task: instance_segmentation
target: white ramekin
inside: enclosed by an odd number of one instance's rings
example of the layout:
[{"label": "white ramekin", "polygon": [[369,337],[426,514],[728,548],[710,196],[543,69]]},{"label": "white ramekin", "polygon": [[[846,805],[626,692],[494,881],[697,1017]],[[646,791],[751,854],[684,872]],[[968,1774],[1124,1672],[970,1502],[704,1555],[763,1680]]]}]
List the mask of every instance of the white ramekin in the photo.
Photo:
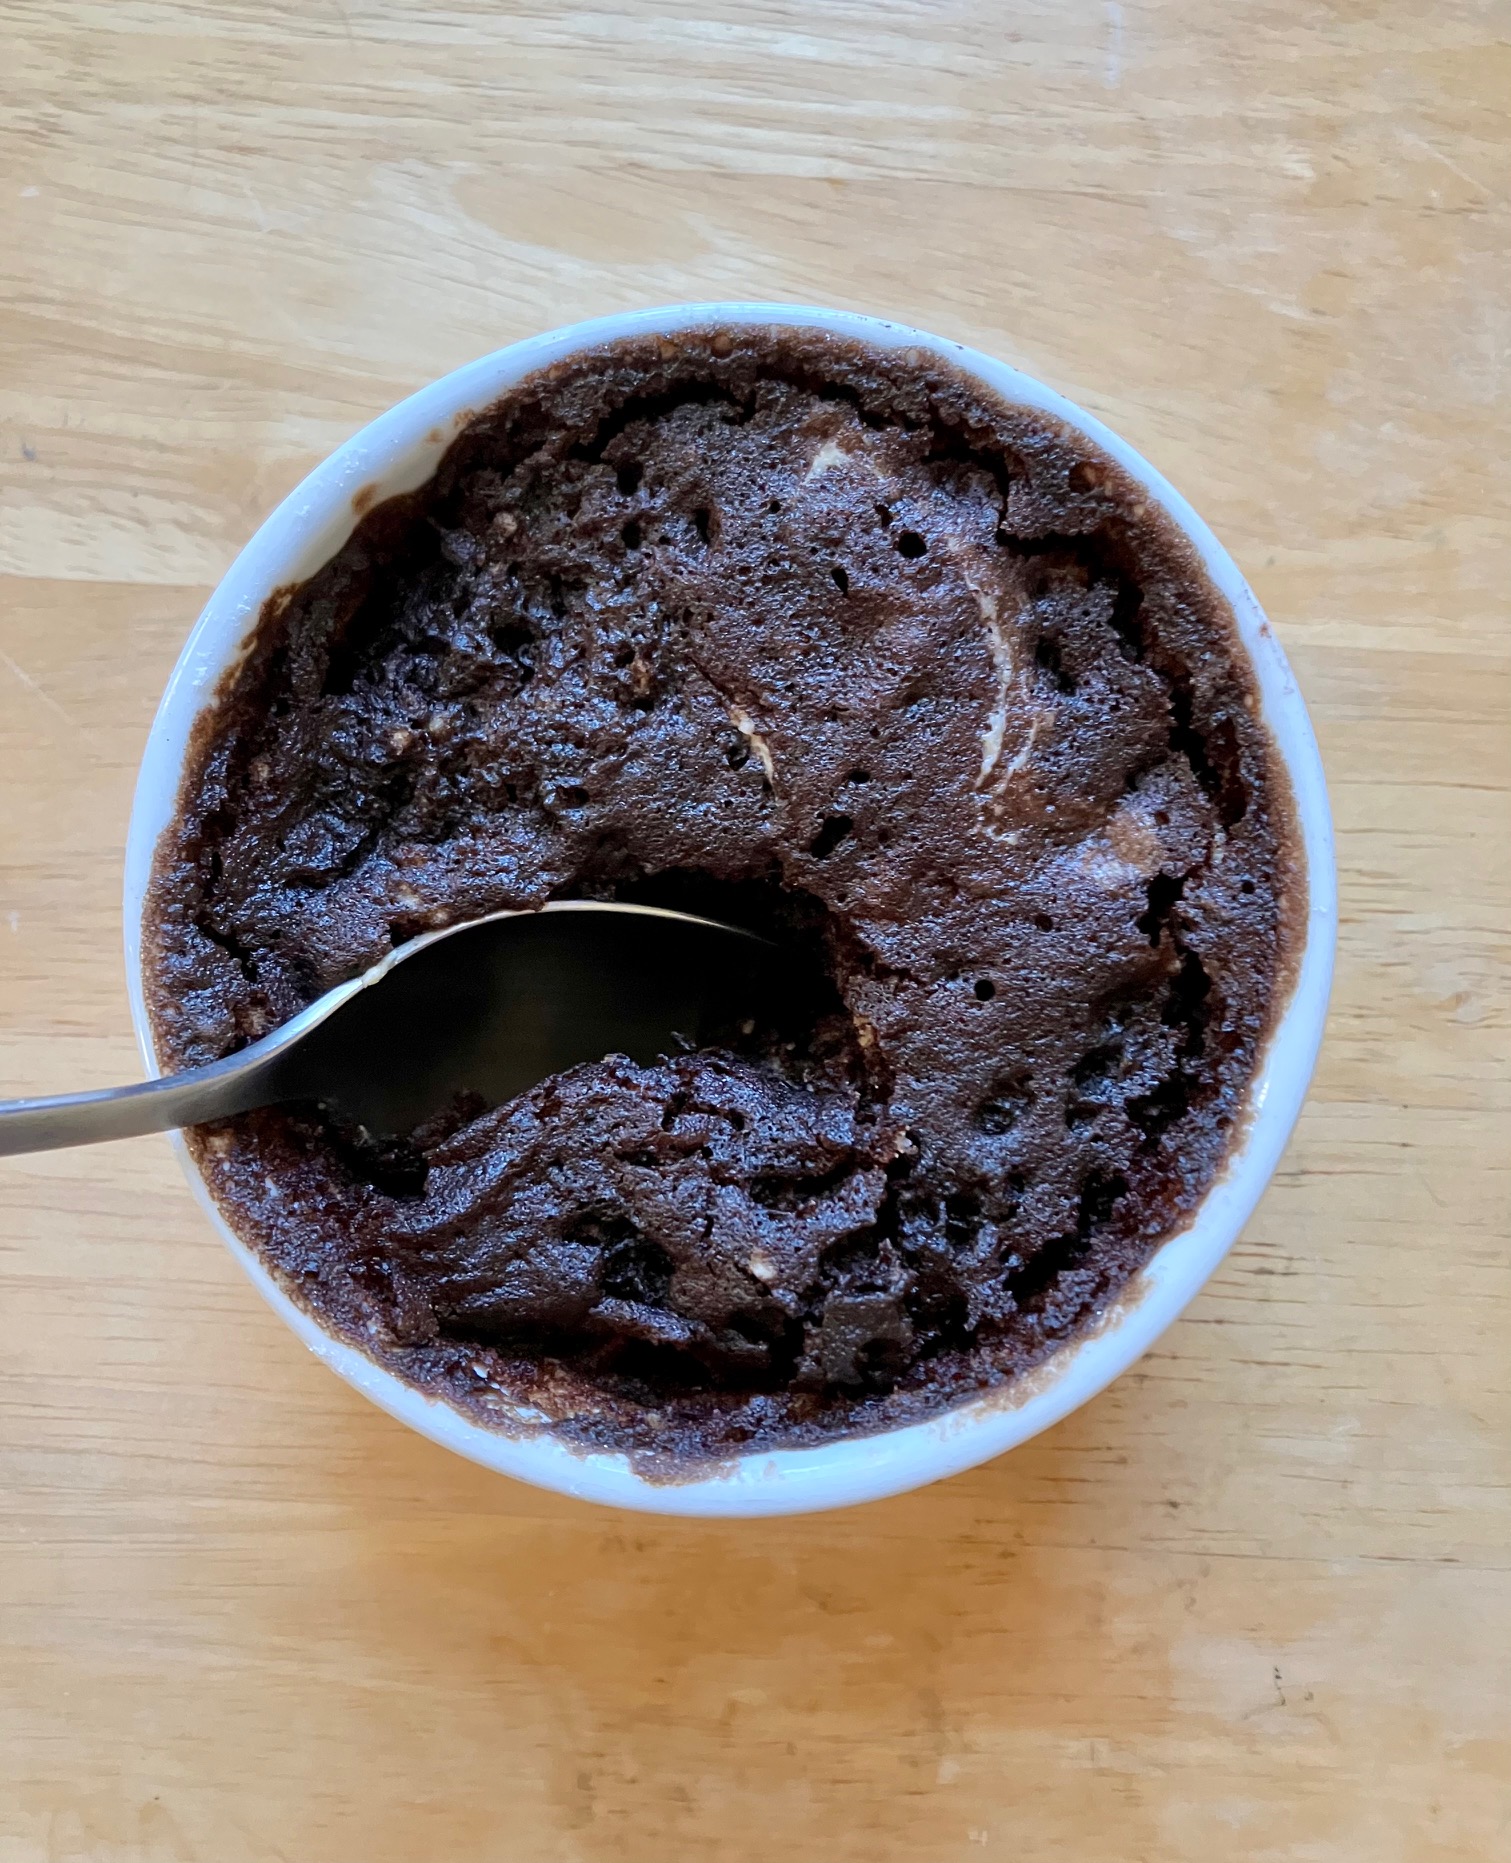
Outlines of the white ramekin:
[{"label": "white ramekin", "polygon": [[1251,1116],[1238,1147],[1187,1228],[1164,1245],[1097,1329],[1065,1347],[1021,1385],[964,1404],[927,1422],[817,1447],[749,1454],[688,1482],[648,1481],[621,1455],[582,1452],[526,1425],[517,1436],[495,1432],[413,1388],[325,1330],[287,1296],[219,1213],[179,1134],[173,1137],[187,1175],[213,1224],[264,1298],[321,1360],[400,1421],[482,1465],[550,1490],[642,1511],[713,1516],[769,1515],[831,1508],[894,1494],[967,1469],[1024,1442],[1094,1396],[1150,1346],[1199,1290],[1233,1243],[1279,1160],[1300,1108],[1319,1047],[1332,969],[1337,918],[1330,814],[1316,742],[1291,670],[1257,602],[1230,557],[1184,498],[1112,431],[1040,383],[984,354],[908,327],[848,313],[790,305],[734,302],[685,304],[594,319],[515,343],[430,384],[364,428],[316,469],[265,521],[218,586],[184,647],[160,705],[141,766],[127,842],[124,919],[132,1015],[149,1071],[158,1072],[144,999],[141,951],[144,900],[155,844],[174,812],[192,724],[241,650],[270,592],[308,577],[332,556],[354,529],[358,508],[425,483],[468,412],[484,408],[523,377],[579,350],[618,338],[707,326],[774,325],[814,327],[888,348],[909,347],[939,355],[1008,401],[1042,410],[1088,437],[1141,482],[1189,540],[1232,607],[1258,678],[1265,720],[1290,774],[1304,840],[1309,894],[1304,946],[1295,985],[1253,1088]]}]

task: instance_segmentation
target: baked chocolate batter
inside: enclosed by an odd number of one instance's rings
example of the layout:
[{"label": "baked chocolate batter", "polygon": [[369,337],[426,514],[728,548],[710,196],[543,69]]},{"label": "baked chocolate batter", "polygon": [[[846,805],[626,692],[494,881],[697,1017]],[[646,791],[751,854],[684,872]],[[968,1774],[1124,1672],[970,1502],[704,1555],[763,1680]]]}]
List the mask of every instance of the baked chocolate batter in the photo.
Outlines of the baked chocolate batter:
[{"label": "baked chocolate batter", "polygon": [[796,1018],[647,1068],[610,1055],[497,1108],[462,1107],[382,1146],[308,1108],[268,1110],[195,1135],[221,1207],[302,1304],[405,1377],[501,1422],[518,1399],[576,1440],[686,1459],[885,1426],[1010,1379],[1095,1315],[1195,1208],[1224,1159],[1280,995],[1302,890],[1290,802],[1229,613],[1198,566],[1118,468],[1036,412],[1003,406],[945,366],[798,332],[708,333],[605,347],[529,380],[465,427],[430,486],[372,511],[325,569],[273,601],[196,742],[176,824],[162,840],[149,917],[153,1013],[164,1060],[184,1066],[225,1055],[430,925],[572,895],[650,900],[758,925],[806,949],[820,979]]}]

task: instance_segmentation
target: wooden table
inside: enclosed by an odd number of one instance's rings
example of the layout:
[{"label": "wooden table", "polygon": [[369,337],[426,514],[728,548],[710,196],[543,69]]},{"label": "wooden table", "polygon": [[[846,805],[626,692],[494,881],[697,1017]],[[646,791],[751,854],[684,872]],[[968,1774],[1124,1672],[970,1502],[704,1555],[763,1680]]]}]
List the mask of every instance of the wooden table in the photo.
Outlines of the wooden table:
[{"label": "wooden table", "polygon": [[996,1855],[1024,1863],[1480,1863],[1511,1855],[1511,1508],[1508,989],[1507,62],[1487,7],[1114,0],[624,0],[579,13],[507,0],[0,0],[7,108],[0,126],[0,1078],[12,1092],[112,1083],[135,1072],[120,954],[117,884],[134,767],[161,686],[206,591],[274,501],[339,440],[415,385],[523,333],[598,311],[693,296],[767,296],[882,310],[977,344],[1037,373],[1113,423],[1188,492],[1233,550],[1275,619],[1315,712],[1341,835],[1344,928],[1331,1031],[1311,1103],[1279,1176],[1229,1262],[1162,1345],[1097,1402],[1013,1456],[927,1492],[836,1516],[731,1526],[621,1517],[511,1486],[406,1433],[320,1369],[260,1304],[206,1227],[161,1140],[6,1163],[0,1178],[0,1859],[68,1863],[473,1863],[925,1863]]}]

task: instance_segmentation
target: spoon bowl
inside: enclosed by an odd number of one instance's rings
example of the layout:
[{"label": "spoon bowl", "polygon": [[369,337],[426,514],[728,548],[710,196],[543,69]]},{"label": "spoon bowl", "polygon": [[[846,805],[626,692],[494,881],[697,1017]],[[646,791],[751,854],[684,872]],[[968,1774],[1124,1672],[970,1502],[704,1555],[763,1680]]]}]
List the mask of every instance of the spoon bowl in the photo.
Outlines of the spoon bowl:
[{"label": "spoon bowl", "polygon": [[505,913],[421,936],[359,980],[355,993],[331,1007],[289,1057],[288,1098],[316,1098],[376,1136],[408,1132],[464,1094],[496,1105],[570,1067],[616,1053],[646,1066],[680,1045],[704,1046],[738,1026],[759,994],[775,948],[752,932],[662,908],[564,900],[535,913]]}]

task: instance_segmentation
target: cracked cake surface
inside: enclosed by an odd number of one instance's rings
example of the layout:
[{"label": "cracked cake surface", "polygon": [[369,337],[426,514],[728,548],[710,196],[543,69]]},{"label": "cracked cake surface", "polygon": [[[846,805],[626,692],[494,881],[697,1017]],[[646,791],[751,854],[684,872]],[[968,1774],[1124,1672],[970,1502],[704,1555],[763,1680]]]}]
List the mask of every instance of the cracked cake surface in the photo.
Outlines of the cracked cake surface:
[{"label": "cracked cake surface", "polygon": [[1203,1198],[1245,1116],[1248,1088],[1286,987],[1304,887],[1289,792],[1230,612],[1184,543],[1119,467],[1040,412],[1005,405],[939,360],[792,330],[707,331],[606,345],[528,379],[465,425],[428,486],[374,508],[324,569],[271,601],[192,743],[178,814],[159,847],[148,909],[149,1002],[163,1062],[191,1066],[231,1052],[432,925],[577,896],[682,906],[760,929],[803,952],[818,981],[800,1016],[646,1066],[608,1055],[498,1106],[462,1105],[383,1146],[308,1105],[262,1110],[191,1136],[220,1208],[303,1306],[406,1378],[504,1427],[517,1406],[580,1443],[688,1459],[889,1426],[1009,1381],[1099,1314]]}]

